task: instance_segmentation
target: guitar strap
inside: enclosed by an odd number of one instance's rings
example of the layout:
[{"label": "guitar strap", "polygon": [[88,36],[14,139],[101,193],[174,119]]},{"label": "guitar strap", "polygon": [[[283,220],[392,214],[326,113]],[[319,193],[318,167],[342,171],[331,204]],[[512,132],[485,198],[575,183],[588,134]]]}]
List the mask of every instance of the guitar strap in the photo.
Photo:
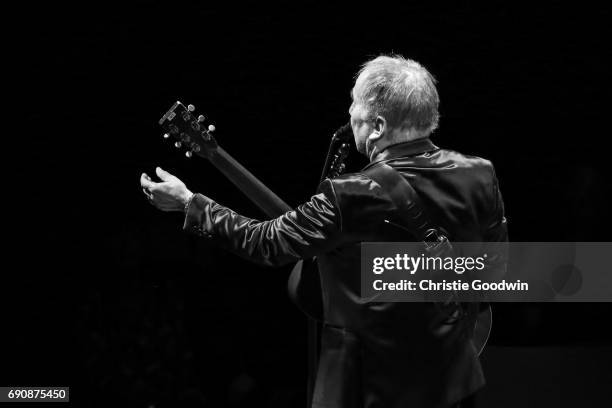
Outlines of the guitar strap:
[{"label": "guitar strap", "polygon": [[[399,222],[397,226],[413,234],[416,239],[424,244],[425,251],[431,256],[443,257],[454,255],[454,249],[447,237],[447,232],[442,228],[434,224],[418,194],[407,180],[396,170],[384,162],[380,162],[364,171],[366,175],[379,184],[390,197],[399,211],[396,212]],[[452,302],[461,312],[458,317],[468,317],[475,319],[480,306],[475,302],[460,304],[456,302]],[[450,320],[455,320],[452,306],[448,315]]]},{"label": "guitar strap", "polygon": [[400,226],[414,235],[416,239],[424,243],[427,251],[431,251],[452,253],[453,249],[443,228],[437,227],[431,220],[418,194],[411,185],[400,173],[384,162],[380,162],[367,169],[364,173],[381,186],[391,199],[399,210],[398,217],[401,224]]}]

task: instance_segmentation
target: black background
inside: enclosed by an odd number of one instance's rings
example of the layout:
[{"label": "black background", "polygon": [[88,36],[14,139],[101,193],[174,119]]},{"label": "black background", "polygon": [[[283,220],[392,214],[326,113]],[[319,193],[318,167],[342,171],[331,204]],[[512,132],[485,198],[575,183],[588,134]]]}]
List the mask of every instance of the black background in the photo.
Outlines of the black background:
[{"label": "black background", "polygon": [[[391,6],[377,3],[334,8],[302,3],[280,7],[163,3],[114,6],[87,3],[21,10],[10,41],[15,46],[17,75],[5,78],[18,88],[17,111],[25,117],[7,139],[5,191],[7,238],[3,293],[3,346],[0,383],[7,385],[71,385],[73,406],[104,406],[119,399],[134,406],[302,406],[306,368],[305,320],[284,294],[289,268],[270,269],[254,266],[181,232],[182,215],[157,212],[143,197],[138,180],[143,170],[152,175],[158,165],[181,178],[194,191],[202,192],[246,215],[261,217],[261,213],[205,160],[187,159],[162,138],[156,122],[175,100],[190,103],[216,123],[219,143],[291,205],[299,204],[315,190],[331,133],[348,120],[349,92],[359,65],[378,54],[398,53],[423,63],[437,79],[441,102],[441,123],[432,140],[440,146],[489,158],[495,165],[505,201],[511,241],[609,241],[607,125],[608,45],[605,29],[610,13],[588,3],[523,5],[481,5],[463,0],[449,4]],[[608,345],[609,305],[495,305],[496,318],[492,346],[535,347]]]}]

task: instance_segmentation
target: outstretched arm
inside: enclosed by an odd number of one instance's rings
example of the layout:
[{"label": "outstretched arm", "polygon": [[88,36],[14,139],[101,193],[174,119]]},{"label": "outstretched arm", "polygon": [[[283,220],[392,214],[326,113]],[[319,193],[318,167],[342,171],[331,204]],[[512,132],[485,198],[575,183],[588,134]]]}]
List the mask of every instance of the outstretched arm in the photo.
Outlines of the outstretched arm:
[{"label": "outstretched arm", "polygon": [[223,247],[248,260],[267,265],[281,265],[327,252],[340,244],[340,215],[336,202],[331,182],[327,181],[322,184],[318,193],[305,203],[275,219],[264,221],[255,220],[241,215],[201,194],[192,194],[179,179],[158,168],[157,173],[163,182],[155,183],[145,173],[141,177],[141,184],[153,205],[165,211],[186,211],[184,229],[191,233],[214,240]]}]

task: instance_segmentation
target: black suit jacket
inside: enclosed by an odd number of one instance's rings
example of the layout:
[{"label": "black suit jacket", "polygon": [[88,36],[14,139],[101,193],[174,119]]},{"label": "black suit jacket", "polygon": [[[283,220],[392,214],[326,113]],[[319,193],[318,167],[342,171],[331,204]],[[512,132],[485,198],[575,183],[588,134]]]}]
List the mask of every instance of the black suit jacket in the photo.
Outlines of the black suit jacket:
[{"label": "black suit jacket", "polygon": [[187,210],[184,229],[202,236],[213,238],[222,246],[251,261],[273,266],[317,256],[322,287],[324,320],[319,364],[312,407],[354,408],[359,407],[444,407],[464,398],[484,385],[484,377],[470,336],[473,320],[466,318],[451,324],[444,323],[438,308],[428,303],[365,303],[360,300],[360,243],[378,241],[408,241],[405,231],[385,223],[383,219],[397,219],[397,208],[385,190],[366,175],[369,168],[383,161],[399,171],[418,193],[433,222],[447,231],[452,241],[459,242],[507,241],[507,231],[502,198],[491,161],[438,148],[427,138],[391,146],[383,151],[361,172],[325,180],[311,199],[294,210],[272,220],[260,221],[244,217],[200,194],[194,197]]}]

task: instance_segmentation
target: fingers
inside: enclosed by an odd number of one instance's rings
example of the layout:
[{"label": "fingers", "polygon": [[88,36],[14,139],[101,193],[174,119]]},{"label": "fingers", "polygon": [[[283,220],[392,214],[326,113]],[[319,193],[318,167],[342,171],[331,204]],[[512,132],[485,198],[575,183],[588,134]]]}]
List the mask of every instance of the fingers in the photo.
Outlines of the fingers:
[{"label": "fingers", "polygon": [[152,203],[153,197],[151,190],[155,185],[156,183],[155,184],[145,172],[141,176],[140,180],[142,188],[143,193],[145,194],[150,203]]},{"label": "fingers", "polygon": [[149,176],[145,173],[142,173],[141,177],[140,178],[140,182],[143,189],[147,189],[149,190],[155,187],[157,183],[153,182]]},{"label": "fingers", "polygon": [[159,178],[163,181],[168,181],[174,177],[173,175],[167,172],[159,167],[156,168],[156,173]]}]

